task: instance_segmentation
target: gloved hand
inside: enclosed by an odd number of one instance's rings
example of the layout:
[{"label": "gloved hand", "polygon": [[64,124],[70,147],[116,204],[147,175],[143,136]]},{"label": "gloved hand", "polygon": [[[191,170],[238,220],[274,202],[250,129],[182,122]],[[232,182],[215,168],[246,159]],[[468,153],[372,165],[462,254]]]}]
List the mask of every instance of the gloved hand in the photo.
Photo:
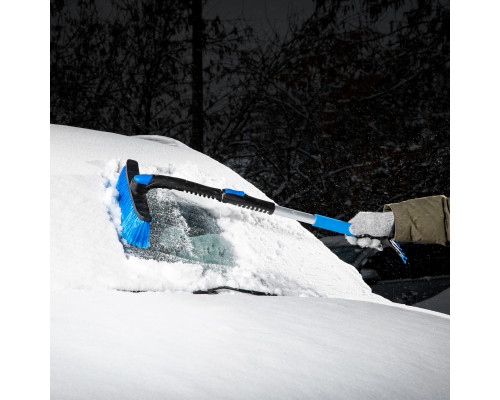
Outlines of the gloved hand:
[{"label": "gloved hand", "polygon": [[[391,212],[360,212],[348,222],[352,224],[349,229],[352,234],[357,235],[368,235],[378,237],[388,237],[392,235],[394,224],[394,214]],[[380,240],[368,238],[357,238],[346,235],[345,237],[348,242],[353,245],[357,245],[361,247],[371,247],[376,248],[381,251],[383,249]]]}]

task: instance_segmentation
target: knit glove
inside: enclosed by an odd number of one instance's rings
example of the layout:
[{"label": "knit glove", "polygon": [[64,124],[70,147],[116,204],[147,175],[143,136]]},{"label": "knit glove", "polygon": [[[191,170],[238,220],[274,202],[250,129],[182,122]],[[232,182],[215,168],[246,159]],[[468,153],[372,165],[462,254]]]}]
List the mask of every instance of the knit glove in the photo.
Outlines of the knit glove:
[{"label": "knit glove", "polygon": [[[360,212],[348,222],[352,224],[349,229],[351,233],[357,236],[362,235],[368,235],[376,237],[388,237],[392,235],[394,227],[394,214],[391,212]],[[383,248],[379,239],[372,239],[368,237],[364,238],[354,238],[356,237],[346,235],[345,237],[348,242],[353,245],[357,245],[361,247],[371,247],[376,248],[381,251]]]}]

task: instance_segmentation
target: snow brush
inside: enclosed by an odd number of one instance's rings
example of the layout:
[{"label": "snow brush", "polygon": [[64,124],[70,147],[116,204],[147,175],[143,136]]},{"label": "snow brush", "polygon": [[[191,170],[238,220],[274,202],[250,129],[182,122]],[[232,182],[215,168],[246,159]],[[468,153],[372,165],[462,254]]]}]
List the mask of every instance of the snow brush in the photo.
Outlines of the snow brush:
[{"label": "snow brush", "polygon": [[243,208],[292,219],[309,224],[313,226],[346,235],[355,236],[349,231],[350,223],[315,214],[310,214],[279,206],[274,203],[249,196],[242,191],[231,189],[219,189],[206,186],[186,180],[169,176],[140,174],[137,161],[128,159],[120,175],[116,187],[119,193],[119,203],[121,210],[122,237],[130,244],[137,247],[150,248],[150,223],[152,219],[147,202],[146,194],[151,189],[170,189],[182,191],[217,200],[221,202],[235,205]]}]

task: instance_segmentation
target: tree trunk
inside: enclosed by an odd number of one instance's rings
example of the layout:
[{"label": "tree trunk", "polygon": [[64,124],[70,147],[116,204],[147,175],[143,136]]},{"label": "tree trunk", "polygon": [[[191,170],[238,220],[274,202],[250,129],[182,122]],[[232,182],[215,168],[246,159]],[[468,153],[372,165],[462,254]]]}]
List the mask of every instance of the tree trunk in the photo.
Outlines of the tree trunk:
[{"label": "tree trunk", "polygon": [[202,0],[192,0],[192,126],[191,147],[203,153],[204,149],[203,116],[203,62],[202,58],[203,42]]}]

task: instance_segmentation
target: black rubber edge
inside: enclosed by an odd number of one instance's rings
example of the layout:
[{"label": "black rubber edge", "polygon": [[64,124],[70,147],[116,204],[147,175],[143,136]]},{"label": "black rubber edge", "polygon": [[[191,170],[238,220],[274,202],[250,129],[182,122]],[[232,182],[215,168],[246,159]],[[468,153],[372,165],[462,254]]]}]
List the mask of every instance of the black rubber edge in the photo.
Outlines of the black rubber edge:
[{"label": "black rubber edge", "polygon": [[222,202],[235,205],[241,207],[270,214],[273,214],[275,210],[275,203],[263,200],[247,195],[241,196],[229,193],[224,192]]}]

